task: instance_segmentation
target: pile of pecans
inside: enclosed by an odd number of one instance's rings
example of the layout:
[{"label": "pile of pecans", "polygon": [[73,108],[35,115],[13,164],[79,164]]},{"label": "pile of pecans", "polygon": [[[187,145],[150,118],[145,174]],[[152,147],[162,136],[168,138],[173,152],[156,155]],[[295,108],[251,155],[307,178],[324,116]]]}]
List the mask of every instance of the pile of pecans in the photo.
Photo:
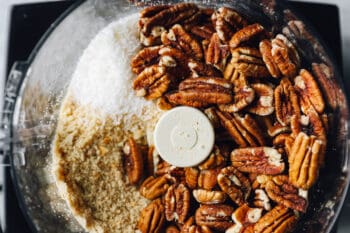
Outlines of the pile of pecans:
[{"label": "pile of pecans", "polygon": [[135,94],[150,100],[156,100],[159,107],[165,111],[181,104],[197,108],[206,114],[214,126],[216,137],[214,149],[205,162],[195,167],[181,168],[173,166],[161,160],[154,170],[153,163],[154,148],[138,145],[131,137],[126,146],[125,156],[127,175],[131,184],[140,185],[140,193],[152,202],[141,212],[137,228],[142,233],[155,232],[223,232],[248,233],[289,232],[293,230],[301,213],[306,213],[308,204],[307,192],[317,181],[319,170],[324,164],[328,130],[332,122],[332,113],[337,107],[335,82],[330,65],[313,63],[310,68],[299,54],[297,45],[289,36],[300,27],[301,21],[290,21],[284,31],[289,33],[275,35],[260,24],[249,20],[233,9],[222,7],[216,10],[200,8],[192,3],[182,3],[174,5],[163,5],[148,7],[141,11],[139,23],[140,40],[144,47],[131,61],[132,70],[137,76],[133,83]]}]

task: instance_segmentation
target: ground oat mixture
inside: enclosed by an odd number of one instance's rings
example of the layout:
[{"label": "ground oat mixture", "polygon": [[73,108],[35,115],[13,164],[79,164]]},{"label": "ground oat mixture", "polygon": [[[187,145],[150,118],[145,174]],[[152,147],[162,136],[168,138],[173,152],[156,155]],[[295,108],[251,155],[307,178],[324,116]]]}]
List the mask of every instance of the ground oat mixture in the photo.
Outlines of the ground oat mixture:
[{"label": "ground oat mixture", "polygon": [[[101,120],[100,116],[96,115],[91,109],[77,105],[68,98],[65,103],[61,111],[60,120],[58,124],[54,147],[56,178],[61,193],[67,201],[77,219],[88,230],[92,232],[134,232],[134,227],[139,215],[140,210],[149,202],[139,194],[136,187],[128,184],[124,173],[122,157],[122,147],[126,139],[134,132],[141,143],[146,138],[141,136],[146,134],[144,123],[135,117],[117,125],[110,119]],[[128,133],[124,129],[124,124],[132,125]]]}]

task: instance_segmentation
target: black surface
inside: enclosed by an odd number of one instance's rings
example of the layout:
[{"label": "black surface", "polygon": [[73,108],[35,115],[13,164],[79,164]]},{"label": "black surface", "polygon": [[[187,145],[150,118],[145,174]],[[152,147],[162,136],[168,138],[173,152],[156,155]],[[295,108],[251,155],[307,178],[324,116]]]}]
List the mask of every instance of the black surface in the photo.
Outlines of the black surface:
[{"label": "black surface", "polygon": [[[55,2],[46,3],[15,6],[12,11],[11,20],[8,62],[7,71],[9,71],[14,61],[21,60],[26,60],[34,47],[43,34],[63,11],[73,4],[74,0],[73,1]],[[341,50],[339,22],[339,15],[338,8],[332,5],[315,4],[307,3],[293,2],[292,5],[314,26],[329,47],[335,58],[341,68]],[[17,199],[14,193],[12,182],[10,178],[9,170],[6,170],[5,181],[6,213],[6,233],[29,233],[31,232],[19,208]]]}]

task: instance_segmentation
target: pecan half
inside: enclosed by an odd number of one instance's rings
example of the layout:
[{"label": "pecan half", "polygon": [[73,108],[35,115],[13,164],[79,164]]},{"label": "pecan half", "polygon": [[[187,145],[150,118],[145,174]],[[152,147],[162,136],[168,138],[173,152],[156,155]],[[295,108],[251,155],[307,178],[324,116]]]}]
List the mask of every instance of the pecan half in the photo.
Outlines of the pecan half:
[{"label": "pecan half", "polygon": [[336,90],[338,89],[336,82],[335,83],[334,75],[331,68],[323,63],[317,64],[318,63],[313,63],[312,65],[312,69],[314,73],[314,74],[317,78],[319,85],[322,90],[327,103],[334,111],[338,105],[337,100],[338,99]]},{"label": "pecan half", "polygon": [[195,189],[197,187],[199,175],[200,173],[198,169],[194,167],[188,167],[186,168],[185,169],[185,181],[188,187],[192,189]]},{"label": "pecan half", "polygon": [[220,169],[210,169],[208,170],[201,170],[198,179],[198,187],[204,189],[208,190],[212,190],[217,184],[217,177],[220,171]]},{"label": "pecan half", "polygon": [[159,8],[154,8],[148,12],[144,10],[145,14],[141,14],[141,17],[139,22],[140,32],[140,39],[143,44],[147,46],[157,43],[160,36],[162,32],[174,25],[183,21],[189,18],[199,11],[198,7],[194,4],[190,3],[181,3],[169,7]]},{"label": "pecan half", "polygon": [[260,208],[252,208],[250,207],[246,204],[243,205],[236,209],[232,215],[232,218],[236,225],[237,224],[246,227],[255,223],[261,218],[262,214],[262,209]]},{"label": "pecan half", "polygon": [[140,41],[143,45],[147,46],[151,46],[160,43],[160,36],[162,32],[166,30],[163,26],[157,25],[159,26],[155,26],[151,29],[150,33],[145,34],[142,30],[145,24],[149,19],[153,17],[162,11],[171,7],[167,5],[162,5],[164,6],[154,6],[148,7],[144,9],[140,12],[140,18],[138,24],[139,31],[140,37]]},{"label": "pecan half", "polygon": [[202,204],[217,204],[225,202],[226,198],[226,194],[224,192],[218,191],[210,191],[203,189],[195,189],[197,190],[193,190],[193,195],[197,202],[201,203]]},{"label": "pecan half", "polygon": [[309,108],[308,103],[305,103],[307,100],[315,110],[319,113],[322,114],[325,108],[325,103],[323,99],[322,94],[314,78],[307,70],[303,69],[302,68],[298,76],[294,79],[295,84],[295,88],[298,93],[304,101],[304,104],[302,105],[302,109],[305,114],[307,112]]},{"label": "pecan half", "polygon": [[226,164],[226,160],[224,156],[222,154],[220,150],[217,146],[214,146],[214,148],[212,152],[207,159],[198,166],[201,170],[208,169],[212,169],[220,167],[222,167]]},{"label": "pecan half", "polygon": [[205,226],[215,230],[224,231],[232,225],[231,215],[234,211],[233,207],[232,207],[228,205],[218,204],[216,205],[201,205],[196,211],[195,216],[195,220],[198,225]]},{"label": "pecan half", "polygon": [[161,204],[161,199],[157,199],[153,201],[141,211],[139,220],[137,224],[137,228],[140,232],[145,233],[160,233],[165,222],[164,209],[164,207],[162,203]]},{"label": "pecan half", "polygon": [[259,220],[254,226],[254,233],[278,233],[289,232],[295,227],[297,220],[297,218],[295,214],[287,208],[279,205],[275,207],[261,218]]},{"label": "pecan half", "polygon": [[205,24],[207,25],[195,26],[191,28],[191,33],[203,39],[207,39],[209,40],[212,36],[214,32],[215,34],[215,30],[212,25],[213,24]]},{"label": "pecan half", "polygon": [[298,67],[300,67],[301,60],[299,55],[297,49],[291,41],[289,41],[287,37],[282,34],[277,34],[275,38],[282,41],[288,48],[289,50],[289,55],[292,62]]},{"label": "pecan half", "polygon": [[263,120],[267,129],[267,131],[268,135],[272,137],[276,137],[277,135],[286,133],[290,133],[290,128],[288,126],[284,126],[282,125],[277,121],[276,120],[273,124],[271,118],[269,118],[265,117]]},{"label": "pecan half", "polygon": [[182,51],[176,48],[168,47],[164,47],[159,50],[159,54],[161,55],[161,59],[160,60],[159,65],[167,67],[167,71],[174,80],[176,84],[177,83],[182,80],[186,78],[191,74],[190,70],[188,66],[189,57],[185,55]]},{"label": "pecan half", "polygon": [[[260,126],[258,122],[249,114],[245,114],[244,116],[234,113],[234,117],[240,124],[241,125],[237,124],[237,126],[247,142],[249,142],[249,145],[253,146],[256,145],[265,145],[266,143],[266,139],[265,141],[264,135]],[[246,134],[245,130],[246,131],[248,132]],[[244,129],[240,128],[243,127]]]},{"label": "pecan half", "polygon": [[259,45],[259,49],[262,56],[263,61],[265,62],[266,66],[272,77],[277,78],[279,78],[281,74],[279,69],[277,65],[276,65],[272,56],[271,49],[272,51],[272,45],[270,40],[264,39],[266,40],[261,41]]},{"label": "pecan half", "polygon": [[289,40],[282,35],[280,34],[275,37],[277,38],[272,39],[272,46],[271,53],[275,63],[283,76],[292,77],[297,73],[298,65],[299,67],[299,62],[297,52],[294,47],[294,45],[292,48],[292,43],[288,41]]},{"label": "pecan half", "polygon": [[139,190],[140,190],[141,195],[148,199],[152,200],[157,198],[165,194],[169,187],[166,177],[164,176],[156,177],[150,176],[146,179],[145,179],[141,185]]},{"label": "pecan half", "polygon": [[168,174],[170,174],[172,170],[176,169],[176,167],[170,164],[165,161],[161,161],[157,164],[156,168],[156,172],[155,172],[157,176],[162,176]]},{"label": "pecan half", "polygon": [[187,90],[196,88],[199,90],[210,90],[214,89],[218,91],[221,90],[221,91],[230,93],[230,90],[232,87],[231,83],[225,80],[225,79],[213,77],[200,77],[196,78],[193,78],[187,79],[180,83],[179,88],[180,91],[187,91]]},{"label": "pecan half", "polygon": [[155,65],[153,65],[153,66],[145,68],[137,77],[134,81],[133,84],[133,88],[136,92],[137,97],[138,96],[143,96],[147,99],[152,100],[150,99],[155,99],[163,95],[167,90],[169,86],[170,82],[170,78],[169,78],[165,68],[161,66]]},{"label": "pecan half", "polygon": [[253,202],[256,207],[258,207],[262,208],[267,211],[271,210],[271,205],[270,200],[266,193],[263,189],[255,189],[255,191],[254,202]]},{"label": "pecan half", "polygon": [[291,148],[291,146],[294,141],[295,137],[292,136],[294,135],[287,133],[283,133],[278,135],[274,138],[273,143],[273,145],[278,146],[278,145],[282,145],[284,144],[288,150],[287,151]]},{"label": "pecan half", "polygon": [[271,114],[273,113],[275,109],[274,104],[274,91],[272,86],[270,85],[265,84],[261,83],[254,83],[256,84],[251,84],[251,86],[254,90],[257,100],[252,103],[247,109],[250,113],[254,113],[254,114],[262,116],[266,116]]},{"label": "pecan half", "polygon": [[154,46],[152,47],[148,47],[143,49],[135,56],[133,58],[131,62],[132,71],[137,74],[140,74],[145,68],[153,65],[158,63],[160,55],[159,54],[159,50],[163,47],[159,46]]},{"label": "pecan half", "polygon": [[288,78],[283,78],[280,83],[276,88],[274,92],[275,105],[276,117],[278,121],[282,126],[286,126],[290,124],[292,116],[296,114],[296,117],[300,117],[301,113],[300,112],[299,102],[298,97],[294,88]]},{"label": "pecan half", "polygon": [[273,144],[277,149],[283,148],[283,150],[288,156],[290,155],[290,151],[293,143],[294,143],[294,137],[289,133],[284,133],[277,135],[273,140]]},{"label": "pecan half", "polygon": [[238,205],[242,205],[246,201],[249,196],[251,191],[251,187],[249,179],[243,175],[243,174],[233,167],[230,167],[232,166],[221,169],[221,170],[217,177],[218,183],[221,189]]},{"label": "pecan half", "polygon": [[167,32],[163,32],[161,36],[162,43],[167,46],[175,47],[175,48],[179,49],[185,53],[188,56],[195,59],[200,60],[203,58],[203,52],[200,43],[184,30],[181,25],[177,24],[176,24]]},{"label": "pecan half", "polygon": [[225,233],[254,233],[254,223],[258,221],[261,217],[262,213],[262,209],[258,208],[250,208],[248,205],[244,204],[234,211],[232,215],[233,222],[234,220],[235,224],[226,230]]},{"label": "pecan half", "polygon": [[219,37],[217,33],[214,33],[211,38],[207,49],[205,59],[207,64],[211,64],[215,66],[218,70],[222,70],[226,67],[227,60],[230,54],[230,51],[227,45],[222,44]]},{"label": "pecan half", "polygon": [[182,105],[189,106],[197,108],[200,108],[205,107],[209,105],[208,103],[204,103],[200,101],[196,100],[197,99],[201,97],[198,97],[197,93],[191,93],[193,92],[187,93],[177,92],[173,92],[166,95],[167,100],[173,105],[177,106],[178,105]]},{"label": "pecan half", "polygon": [[212,15],[212,19],[215,29],[219,36],[219,38],[223,41],[229,41],[232,36],[234,32],[242,28],[247,25],[247,22],[239,13],[232,9],[225,7],[221,7]]},{"label": "pecan half", "polygon": [[267,194],[271,199],[279,204],[292,209],[302,212],[306,212],[307,206],[307,200],[302,197],[298,195],[298,189],[291,184],[289,180],[289,177],[285,175],[279,175],[271,178],[266,181],[265,185],[265,189],[267,193]]},{"label": "pecan half", "polygon": [[302,115],[300,118],[294,117],[291,123],[292,133],[292,134],[295,138],[300,132],[304,132],[309,135],[314,135],[326,145],[327,141],[327,134],[322,120],[316,111],[312,107],[307,110],[306,116]]},{"label": "pecan half", "polygon": [[[167,9],[171,6],[167,5],[153,5],[155,6],[151,6],[147,7],[140,11],[140,17],[141,19],[150,17],[155,15],[161,11],[165,9]],[[142,23],[143,20],[142,19],[140,23]]]},{"label": "pecan half", "polygon": [[187,187],[183,184],[175,184],[171,186],[170,186],[166,193],[164,198],[165,206],[165,214],[166,218],[169,222],[174,220],[179,222],[180,223],[184,223],[186,219],[189,212],[190,204],[190,193]]},{"label": "pecan half", "polygon": [[185,172],[183,168],[177,167],[170,164],[165,161],[162,161],[158,163],[157,166],[156,172],[155,172],[157,176],[165,176],[167,179],[168,180],[174,183],[180,182],[184,181],[185,177]]},{"label": "pecan half", "polygon": [[185,223],[182,227],[181,229],[181,233],[212,233],[211,229],[209,227],[202,225],[204,226],[199,226],[195,224],[195,220],[194,216],[191,216]]},{"label": "pecan half", "polygon": [[161,43],[161,39],[160,38],[162,33],[166,31],[166,30],[164,27],[160,26],[156,26],[152,29],[151,33],[147,36],[142,32],[140,32],[140,37],[139,35],[140,41],[144,46],[153,46],[158,45]]},{"label": "pecan half", "polygon": [[237,144],[242,147],[252,146],[265,145],[265,140],[258,124],[248,113],[243,118],[237,114],[233,114],[233,115],[229,113],[223,112],[217,110],[217,114],[220,120],[222,125],[229,133]]},{"label": "pecan half", "polygon": [[320,166],[320,161],[321,155],[324,151],[323,148],[323,144],[321,140],[317,140],[315,136],[308,136],[302,132],[297,135],[297,136],[293,145],[291,149],[290,155],[288,159],[290,164],[289,171],[289,175],[291,183],[296,187],[304,189],[308,189],[315,183],[317,179]]},{"label": "pecan half", "polygon": [[209,64],[207,64],[194,60],[190,60],[188,63],[188,68],[190,69],[192,78],[200,77],[220,77],[221,75],[221,73],[213,66]]},{"label": "pecan half", "polygon": [[193,78],[187,79],[180,83],[179,88],[179,92],[176,92],[168,94],[167,95],[169,102],[178,105],[185,105],[195,107],[204,107],[213,104],[222,104],[230,102],[232,99],[231,88],[231,84],[227,81],[221,78],[203,78]]},{"label": "pecan half", "polygon": [[219,107],[222,111],[231,112],[237,112],[243,109],[247,106],[252,103],[255,97],[255,93],[254,89],[249,86],[245,76],[237,70],[234,63],[229,63],[226,67],[224,73],[224,78],[234,84],[234,88],[233,89],[234,95],[232,103],[221,105]]},{"label": "pecan half", "polygon": [[285,167],[281,154],[275,149],[270,147],[255,147],[251,148],[244,148],[236,149],[232,151],[231,156],[232,166],[236,167],[239,171],[260,174],[274,175],[279,174],[283,172]]},{"label": "pecan half", "polygon": [[266,67],[265,63],[263,62],[262,57],[259,50],[249,47],[239,47],[237,48],[236,48],[231,51],[232,55],[232,58],[230,62],[234,64],[236,69],[247,77],[256,77],[254,78],[263,77],[267,77],[269,76],[269,72]]},{"label": "pecan half", "polygon": [[126,168],[126,172],[128,177],[129,183],[133,185],[137,184],[141,179],[143,174],[143,161],[142,154],[139,147],[136,143],[134,139],[130,137],[125,145],[123,149],[124,153],[124,167]]},{"label": "pecan half", "polygon": [[261,25],[257,23],[253,24],[252,24],[245,27],[236,32],[232,37],[229,42],[229,46],[233,49],[239,46],[241,43],[246,42],[257,36],[259,34],[263,32],[264,31],[264,27]]}]

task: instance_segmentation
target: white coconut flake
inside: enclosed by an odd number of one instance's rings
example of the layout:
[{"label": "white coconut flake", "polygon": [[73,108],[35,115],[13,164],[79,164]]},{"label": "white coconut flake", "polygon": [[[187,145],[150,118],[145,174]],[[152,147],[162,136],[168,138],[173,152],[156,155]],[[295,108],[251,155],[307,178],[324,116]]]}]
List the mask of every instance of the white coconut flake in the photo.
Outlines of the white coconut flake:
[{"label": "white coconut flake", "polygon": [[140,49],[137,26],[138,14],[134,14],[112,23],[99,32],[86,49],[80,59],[72,79],[69,92],[79,104],[90,106],[103,114],[115,116],[118,121],[118,117],[138,116],[143,120],[147,120],[153,116],[150,113],[157,111],[155,105],[152,101],[148,101],[141,97],[137,97],[132,87],[132,82],[136,76],[131,70],[130,63],[131,59]]}]

